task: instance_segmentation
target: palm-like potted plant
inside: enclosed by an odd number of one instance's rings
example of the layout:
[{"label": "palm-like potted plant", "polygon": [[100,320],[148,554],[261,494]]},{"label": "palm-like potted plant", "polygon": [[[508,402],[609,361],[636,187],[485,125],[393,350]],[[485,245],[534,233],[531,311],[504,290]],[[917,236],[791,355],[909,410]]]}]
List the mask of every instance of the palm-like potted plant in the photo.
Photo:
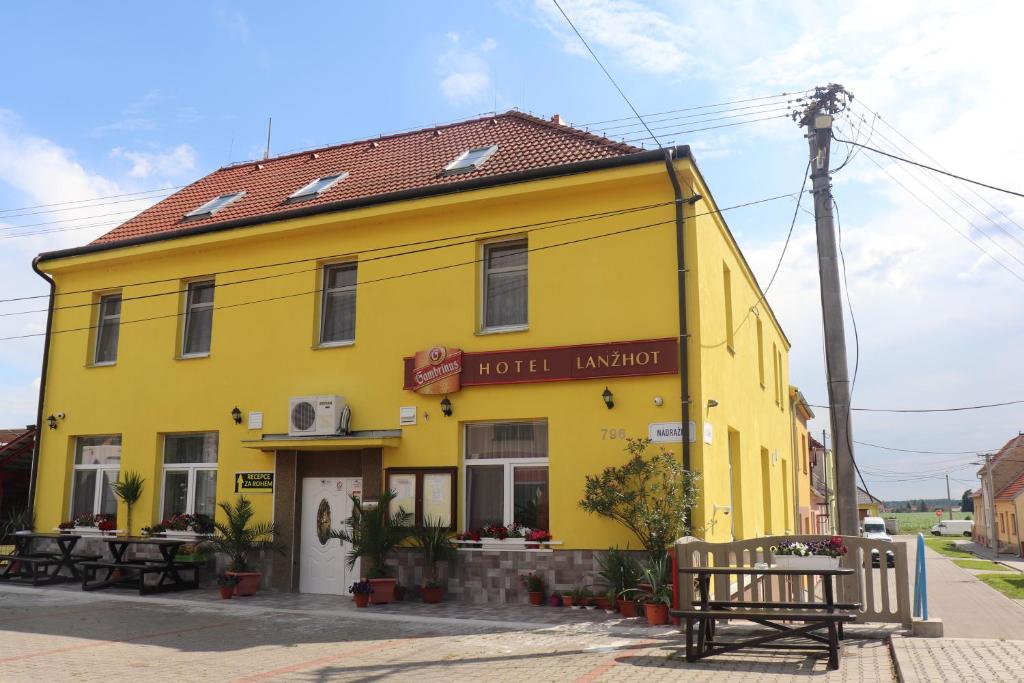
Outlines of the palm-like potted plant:
[{"label": "palm-like potted plant", "polygon": [[672,591],[671,586],[666,580],[669,573],[668,557],[650,558],[650,561],[643,567],[643,578],[649,589],[634,589],[626,593],[637,593],[644,604],[645,615],[649,625],[664,625],[668,623],[669,617],[669,609],[672,599]]},{"label": "palm-like potted plant", "polygon": [[217,534],[196,546],[201,549],[209,549],[225,555],[229,558],[229,565],[225,575],[237,577],[238,581],[234,594],[238,596],[254,595],[259,587],[262,573],[250,570],[250,559],[254,554],[267,550],[283,552],[283,547],[275,541],[277,530],[273,522],[263,522],[251,523],[255,514],[251,501],[244,496],[239,496],[235,504],[224,500],[218,504],[227,520],[223,522],[217,521],[213,522]]},{"label": "palm-like potted plant", "polygon": [[449,527],[438,519],[428,518],[424,519],[422,526],[414,531],[413,538],[414,546],[419,549],[423,556],[426,573],[425,581],[422,588],[423,602],[428,603],[437,603],[441,601],[444,591],[438,575],[438,563],[444,561],[453,561],[456,556],[455,548],[451,541]]},{"label": "palm-like potted plant", "polygon": [[145,480],[139,472],[134,470],[128,470],[121,475],[111,486],[113,493],[124,502],[127,508],[126,523],[126,533],[130,536],[133,530],[132,523],[132,512],[134,506],[142,496]]},{"label": "palm-like potted plant", "polygon": [[615,598],[613,606],[617,606],[623,617],[637,617],[634,601],[626,597],[627,592],[636,587],[641,575],[641,571],[635,560],[617,548],[610,548],[604,556],[599,557],[599,575],[609,587],[609,592],[614,592]]},{"label": "palm-like potted plant", "polygon": [[390,571],[386,563],[388,555],[412,532],[410,525],[413,515],[400,508],[392,513],[389,508],[396,495],[392,490],[383,493],[375,504],[368,504],[353,494],[353,512],[343,528],[331,531],[331,536],[351,545],[351,549],[346,560],[350,568],[354,568],[356,562],[362,560],[364,573],[373,587],[372,600],[375,604],[390,603],[394,598],[394,587],[398,580],[388,576]]}]

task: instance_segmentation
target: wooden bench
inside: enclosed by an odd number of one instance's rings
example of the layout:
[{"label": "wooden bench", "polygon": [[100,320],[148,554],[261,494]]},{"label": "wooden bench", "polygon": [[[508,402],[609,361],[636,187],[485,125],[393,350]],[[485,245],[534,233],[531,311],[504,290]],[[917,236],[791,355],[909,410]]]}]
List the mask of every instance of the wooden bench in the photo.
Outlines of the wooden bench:
[{"label": "wooden bench", "polygon": [[[739,567],[691,567],[678,569],[680,574],[696,576],[697,596],[691,609],[670,610],[671,615],[686,620],[686,660],[692,662],[707,657],[750,648],[766,648],[774,650],[801,650],[824,651],[828,656],[828,670],[838,669],[843,624],[854,621],[860,605],[853,603],[836,603],[834,599],[833,580],[835,576],[853,574],[851,569],[805,570]],[[762,577],[821,577],[824,593],[824,602],[803,601],[710,600],[710,577],[723,575]],[[749,638],[722,640],[716,632],[716,621],[730,619],[748,621],[769,628],[769,632]],[[790,638],[802,638],[809,643],[778,642]],[[814,632],[827,629],[827,636]],[[698,629],[695,642],[694,626]],[[803,622],[793,627],[792,622]]]},{"label": "wooden bench", "polygon": [[[103,589],[119,584],[135,584],[140,595],[150,593],[198,587],[198,567],[192,562],[176,562],[171,565],[158,561],[136,560],[138,561],[88,561],[80,563],[82,570],[82,591],[89,591]],[[176,570],[193,570],[193,580],[189,582],[175,582],[168,586],[163,583],[170,567]],[[160,575],[160,581],[154,586],[147,585],[144,578],[150,574]],[[97,581],[97,573],[102,570],[106,570],[106,577]],[[114,571],[121,571],[124,575],[118,578],[114,577]]]},{"label": "wooden bench", "polygon": [[[31,555],[0,555],[0,560],[4,560],[9,564],[0,576],[0,580],[9,580],[15,578],[31,578],[34,586],[50,579],[49,568],[54,565],[58,565],[62,562],[58,556],[51,554],[35,554]],[[41,568],[45,570],[40,575]],[[30,571],[25,571],[26,567]]]}]

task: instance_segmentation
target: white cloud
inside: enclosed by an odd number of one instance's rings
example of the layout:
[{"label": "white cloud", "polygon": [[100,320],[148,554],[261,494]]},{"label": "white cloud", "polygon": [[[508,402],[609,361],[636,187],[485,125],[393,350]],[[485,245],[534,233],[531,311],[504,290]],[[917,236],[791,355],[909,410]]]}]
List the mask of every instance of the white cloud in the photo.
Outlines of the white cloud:
[{"label": "white cloud", "polygon": [[[563,0],[562,5],[572,22],[601,58],[603,50],[612,52],[635,68],[657,75],[678,73],[693,60],[679,45],[689,43],[693,32],[686,24],[674,21],[666,14],[629,0]],[[589,54],[559,11],[550,0],[534,0],[542,25],[559,38],[565,51],[591,59]]]},{"label": "white cloud", "polygon": [[437,64],[437,69],[442,78],[439,85],[444,96],[451,104],[460,105],[486,101],[491,93],[491,80],[489,66],[480,54],[493,51],[497,45],[496,41],[489,37],[475,48],[468,48],[463,45],[463,41],[459,34],[451,32],[446,35],[450,48],[439,57]]},{"label": "white cloud", "polygon": [[133,163],[127,175],[134,178],[145,178],[155,175],[170,177],[180,176],[193,170],[195,166],[196,152],[191,145],[183,143],[166,152],[131,151],[120,148],[114,148],[111,152],[111,157],[125,159]]}]

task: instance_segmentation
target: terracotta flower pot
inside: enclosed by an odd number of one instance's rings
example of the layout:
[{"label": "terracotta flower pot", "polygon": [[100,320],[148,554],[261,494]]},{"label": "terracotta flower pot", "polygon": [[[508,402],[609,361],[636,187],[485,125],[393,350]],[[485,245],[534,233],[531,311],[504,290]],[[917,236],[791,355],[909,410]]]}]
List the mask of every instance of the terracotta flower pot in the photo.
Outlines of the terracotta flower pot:
[{"label": "terracotta flower pot", "polygon": [[531,591],[528,593],[529,597],[529,604],[537,606],[542,606],[544,602],[544,593],[541,591]]},{"label": "terracotta flower pot", "polygon": [[407,590],[406,586],[396,585],[394,591],[394,601],[404,601]]},{"label": "terracotta flower pot", "polygon": [[552,593],[548,599],[549,606],[554,607],[562,607],[562,602],[561,597],[556,593]]},{"label": "terracotta flower pot", "polygon": [[255,594],[260,586],[261,576],[261,572],[235,572],[227,571],[225,575],[236,577],[239,581],[234,590],[234,596],[251,596]]},{"label": "terracotta flower pot", "polygon": [[669,614],[668,606],[663,603],[645,603],[644,607],[647,623],[652,626],[664,625],[668,624]]},{"label": "terracotta flower pot", "polygon": [[598,597],[593,599],[596,603],[596,606],[600,609],[606,610],[610,609],[610,603],[608,597]]},{"label": "terracotta flower pot", "polygon": [[443,597],[443,588],[438,586],[424,586],[422,590],[423,603],[434,604],[441,602]]},{"label": "terracotta flower pot", "polygon": [[562,602],[563,607],[573,607],[573,596],[568,595],[561,596]]},{"label": "terracotta flower pot", "polygon": [[372,604],[387,604],[394,601],[394,591],[397,580],[393,578],[379,578],[375,579],[368,579],[373,589],[372,598]]},{"label": "terracotta flower pot", "polygon": [[637,617],[636,604],[634,601],[619,598],[617,601],[619,611],[624,618],[632,618]]},{"label": "terracotta flower pot", "polygon": [[357,608],[366,608],[369,603],[370,594],[362,593],[353,594],[353,598]]},{"label": "terracotta flower pot", "polygon": [[222,585],[218,587],[221,599],[231,599],[234,593],[235,587],[233,586]]}]

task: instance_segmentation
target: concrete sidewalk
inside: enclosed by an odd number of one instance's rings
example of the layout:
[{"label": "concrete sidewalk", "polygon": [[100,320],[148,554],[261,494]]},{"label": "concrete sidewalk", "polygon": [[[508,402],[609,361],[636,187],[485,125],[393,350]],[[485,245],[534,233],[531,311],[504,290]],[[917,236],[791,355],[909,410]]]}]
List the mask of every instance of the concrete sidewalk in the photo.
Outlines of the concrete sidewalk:
[{"label": "concrete sidewalk", "polygon": [[1019,683],[1024,677],[1021,668],[1024,657],[1024,641],[943,638],[939,639],[908,638],[895,635],[892,640],[892,652],[896,665],[897,674],[901,683],[932,683],[942,681],[982,681],[986,683]]},{"label": "concrete sidewalk", "polygon": [[981,545],[972,541],[958,541],[954,543],[958,549],[962,549],[975,555],[980,559],[988,559],[1004,565],[1016,571],[1024,572],[1024,559],[1016,555],[1005,553],[1001,553],[994,557],[990,548]]},{"label": "concrete sidewalk", "polygon": [[[938,553],[926,547],[929,613],[931,617],[942,618],[945,638],[965,638],[1024,639],[1024,606],[978,580],[972,573],[955,565],[954,559]],[[909,543],[914,537],[902,537],[908,544],[908,556],[913,557],[917,542]]]}]

